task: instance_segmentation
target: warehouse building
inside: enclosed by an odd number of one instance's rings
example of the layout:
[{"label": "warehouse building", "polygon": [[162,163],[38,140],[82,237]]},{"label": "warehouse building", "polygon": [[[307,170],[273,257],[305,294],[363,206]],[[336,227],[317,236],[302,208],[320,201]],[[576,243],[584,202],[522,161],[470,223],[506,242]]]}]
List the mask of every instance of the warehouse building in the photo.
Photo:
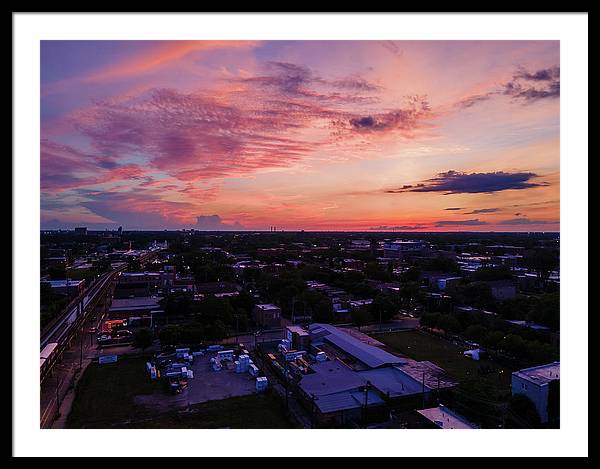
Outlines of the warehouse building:
[{"label": "warehouse building", "polygon": [[368,344],[331,325],[316,323],[309,327],[311,351],[324,351],[329,358],[327,361],[310,365],[311,372],[302,377],[299,383],[299,387],[305,399],[316,413],[317,419],[321,424],[332,425],[343,425],[361,418],[367,413],[370,419],[385,419],[387,412],[386,403],[396,403],[401,399],[416,397],[425,401],[429,399],[433,392],[452,387],[457,384],[450,380],[443,370],[430,362],[420,362],[392,354],[379,347]]}]

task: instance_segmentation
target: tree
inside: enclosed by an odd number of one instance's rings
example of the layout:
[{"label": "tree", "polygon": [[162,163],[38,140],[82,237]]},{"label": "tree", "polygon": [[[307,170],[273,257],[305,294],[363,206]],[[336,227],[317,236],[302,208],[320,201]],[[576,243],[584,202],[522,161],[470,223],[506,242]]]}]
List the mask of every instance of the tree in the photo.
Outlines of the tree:
[{"label": "tree", "polygon": [[298,298],[300,302],[304,304],[307,312],[311,314],[313,321],[318,322],[332,322],[334,318],[331,300],[324,294],[318,291],[312,290],[305,290]]},{"label": "tree", "polygon": [[162,299],[159,303],[167,316],[183,316],[191,313],[194,311],[193,296],[189,293],[180,292],[171,294]]},{"label": "tree", "polygon": [[143,351],[148,347],[152,345],[153,341],[153,335],[152,331],[148,328],[139,328],[134,334],[133,340],[133,344],[134,348],[139,348]]},{"label": "tree", "polygon": [[558,428],[560,417],[560,380],[552,380],[549,384],[548,401],[547,405],[548,419],[548,424],[552,427]]},{"label": "tree", "polygon": [[351,317],[353,322],[357,327],[360,332],[361,327],[370,323],[372,319],[369,311],[363,308],[358,308],[351,311]]},{"label": "tree", "polygon": [[401,300],[401,304],[408,308],[413,308],[414,303],[421,294],[422,293],[418,283],[416,282],[406,282],[401,284],[399,292],[399,296]]},{"label": "tree", "polygon": [[439,313],[428,313],[423,315],[422,315],[420,319],[420,324],[425,327],[431,328],[435,328],[438,327],[438,324],[442,315]]},{"label": "tree", "polygon": [[521,336],[514,334],[508,334],[501,343],[501,348],[505,351],[510,355],[514,357],[523,357],[527,352],[527,343]]},{"label": "tree", "polygon": [[555,330],[558,330],[560,326],[560,292],[548,293],[541,296],[533,307],[528,316],[529,320],[549,327]]},{"label": "tree", "polygon": [[483,339],[482,342],[484,346],[494,349],[498,348],[504,337],[504,335],[501,331],[495,330],[487,333]]},{"label": "tree", "polygon": [[437,258],[430,259],[424,262],[422,267],[424,271],[433,271],[447,273],[460,273],[460,269],[457,263],[454,259],[446,257],[435,257]]},{"label": "tree", "polygon": [[464,333],[466,337],[479,343],[485,336],[487,330],[484,326],[477,324],[472,325],[468,326]]},{"label": "tree", "polygon": [[453,316],[449,314],[442,314],[438,322],[438,327],[442,329],[447,332],[453,332],[455,333],[461,331],[461,325],[459,321]]},{"label": "tree", "polygon": [[382,281],[390,281],[392,277],[389,271],[381,267],[378,262],[369,262],[366,266],[364,272],[366,277],[370,279]]},{"label": "tree", "polygon": [[473,282],[466,285],[459,285],[454,291],[458,301],[461,303],[471,305],[478,308],[487,309],[495,309],[496,301],[492,294],[491,288],[487,283]]},{"label": "tree", "polygon": [[489,281],[504,280],[508,280],[512,279],[512,273],[510,267],[506,266],[498,266],[496,267],[484,267],[474,272],[472,276],[474,280],[479,281]]},{"label": "tree", "polygon": [[173,345],[178,345],[180,342],[180,327],[176,325],[167,325],[160,330],[159,335],[159,339],[162,346]]},{"label": "tree", "polygon": [[516,394],[511,397],[509,404],[510,409],[518,418],[523,420],[528,423],[529,426],[536,428],[540,426],[540,418],[534,403],[524,394]]},{"label": "tree", "polygon": [[60,265],[53,265],[48,267],[47,272],[51,280],[63,280],[65,279],[67,274],[66,271],[66,267],[62,264],[58,264]]},{"label": "tree", "polygon": [[535,271],[545,287],[547,285],[550,273],[552,271],[559,267],[559,257],[558,250],[554,249],[536,249],[526,255],[524,261],[525,266]]},{"label": "tree", "polygon": [[381,321],[387,321],[393,318],[398,313],[400,306],[400,302],[398,298],[394,295],[381,293],[375,297],[371,306],[374,318],[378,320],[381,319]]},{"label": "tree", "polygon": [[421,272],[419,268],[414,266],[412,267],[411,267],[405,272],[401,274],[401,281],[404,282],[418,282],[420,278]]}]

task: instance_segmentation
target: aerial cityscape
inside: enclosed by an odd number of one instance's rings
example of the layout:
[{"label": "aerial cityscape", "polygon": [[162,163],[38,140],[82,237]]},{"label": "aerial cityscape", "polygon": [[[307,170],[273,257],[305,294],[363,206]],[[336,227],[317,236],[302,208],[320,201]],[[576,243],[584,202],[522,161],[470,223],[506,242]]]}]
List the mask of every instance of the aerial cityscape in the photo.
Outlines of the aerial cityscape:
[{"label": "aerial cityscape", "polygon": [[103,429],[181,428],[194,429],[560,429],[560,41],[46,41],[41,42],[40,236],[40,428]]}]

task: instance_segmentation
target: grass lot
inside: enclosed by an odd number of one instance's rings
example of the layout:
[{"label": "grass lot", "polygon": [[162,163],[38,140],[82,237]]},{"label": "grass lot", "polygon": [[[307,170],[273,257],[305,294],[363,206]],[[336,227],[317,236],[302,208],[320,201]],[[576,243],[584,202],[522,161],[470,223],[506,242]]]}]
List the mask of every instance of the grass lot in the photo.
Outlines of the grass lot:
[{"label": "grass lot", "polygon": [[[489,360],[473,361],[462,354],[465,349],[446,340],[420,331],[402,331],[402,332],[379,334],[373,336],[397,352],[419,361],[431,361],[442,368],[460,384],[443,398],[443,402],[483,428],[495,428],[513,425],[507,417],[507,404],[511,395],[511,370]],[[488,374],[480,374],[480,368],[489,366],[496,371]]]},{"label": "grass lot", "polygon": [[215,401],[210,401],[194,406],[190,412],[170,412],[145,421],[129,424],[126,428],[169,428],[186,429],[201,428],[208,429],[223,428],[246,429],[271,429],[294,428],[285,416],[280,401],[274,396],[268,393],[236,397]]},{"label": "grass lot", "polygon": [[144,415],[144,410],[134,404],[134,395],[148,394],[161,390],[161,383],[149,380],[144,365],[147,360],[145,357],[134,357],[120,356],[118,362],[110,364],[101,364],[93,363],[88,366],[77,386],[75,399],[67,421],[67,428],[107,428],[116,423],[139,418]]},{"label": "grass lot", "polygon": [[[446,340],[420,331],[404,331],[373,335],[376,339],[384,343],[392,349],[402,354],[419,361],[429,360],[444,369],[448,374],[459,382],[461,389],[490,400],[505,400],[510,392],[511,371],[489,360],[474,361],[462,355],[465,349]],[[488,374],[480,374],[479,369],[488,366],[499,371]]]},{"label": "grass lot", "polygon": [[86,269],[68,269],[68,275],[69,279],[74,280],[79,280],[86,279],[86,287],[93,280],[97,272],[91,268]]},{"label": "grass lot", "polygon": [[95,363],[89,365],[77,386],[75,399],[67,421],[67,428],[252,428],[293,428],[285,416],[280,401],[270,393],[252,395],[208,402],[193,406],[190,412],[180,412],[172,411],[158,414],[154,411],[135,404],[134,399],[136,395],[151,394],[155,392],[161,393],[165,392],[161,381],[150,381],[145,370],[146,357],[132,357],[122,356],[117,363],[100,365]]}]

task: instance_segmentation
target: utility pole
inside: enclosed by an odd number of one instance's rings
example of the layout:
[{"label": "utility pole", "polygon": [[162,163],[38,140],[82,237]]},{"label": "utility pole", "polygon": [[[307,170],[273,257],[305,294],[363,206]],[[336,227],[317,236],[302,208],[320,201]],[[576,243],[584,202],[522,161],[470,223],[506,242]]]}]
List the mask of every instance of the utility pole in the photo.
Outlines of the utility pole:
[{"label": "utility pole", "polygon": [[294,324],[294,311],[295,301],[295,297],[292,297],[291,303],[292,301],[291,316],[292,324]]},{"label": "utility pole", "polygon": [[368,399],[368,395],[371,384],[368,380],[364,388],[365,392],[365,396],[363,412],[363,424],[366,428],[367,422],[367,415]]},{"label": "utility pole", "polygon": [[290,412],[289,411],[288,388],[288,363],[284,356],[285,361],[284,374],[285,387],[285,391],[286,411]]},{"label": "utility pole", "polygon": [[56,409],[57,413],[57,417],[60,416],[60,408],[59,389],[60,381],[59,383],[58,369],[57,371],[56,374],[56,402],[57,404]]},{"label": "utility pole", "polygon": [[312,393],[311,396],[311,428],[315,428],[315,402],[316,398],[314,393]]},{"label": "utility pole", "polygon": [[82,368],[82,363],[83,349],[84,331],[84,326],[82,326],[80,338],[79,337],[80,345],[80,353],[79,370],[83,369]]},{"label": "utility pole", "polygon": [[424,410],[425,406],[425,372],[423,372],[422,381],[422,407]]}]

